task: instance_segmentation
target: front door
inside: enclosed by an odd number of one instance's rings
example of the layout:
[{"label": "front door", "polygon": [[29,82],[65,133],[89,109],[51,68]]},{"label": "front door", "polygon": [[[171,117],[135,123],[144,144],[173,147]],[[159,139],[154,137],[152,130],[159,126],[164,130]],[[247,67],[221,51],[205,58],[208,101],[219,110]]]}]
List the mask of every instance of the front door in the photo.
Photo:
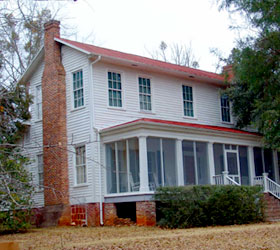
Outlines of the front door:
[{"label": "front door", "polygon": [[227,149],[225,149],[226,161],[226,168],[229,173],[229,177],[233,179],[236,182],[240,184],[240,169],[238,151],[236,146],[232,145],[229,145],[231,146]]}]

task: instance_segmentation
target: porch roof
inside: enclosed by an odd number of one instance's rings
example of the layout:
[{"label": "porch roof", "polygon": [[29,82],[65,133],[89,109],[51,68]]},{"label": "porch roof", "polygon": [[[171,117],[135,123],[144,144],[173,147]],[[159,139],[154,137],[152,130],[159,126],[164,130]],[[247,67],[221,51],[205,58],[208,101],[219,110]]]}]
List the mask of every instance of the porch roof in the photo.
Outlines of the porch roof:
[{"label": "porch roof", "polygon": [[218,126],[207,125],[201,124],[174,121],[157,119],[145,118],[142,118],[138,119],[120,124],[106,128],[102,129],[100,133],[105,132],[113,131],[118,129],[140,124],[150,124],[157,125],[155,124],[162,125],[171,126],[175,127],[188,128],[198,129],[208,131],[224,132],[228,133],[239,134],[255,136],[261,136],[261,134],[255,132],[251,132],[233,128]]}]

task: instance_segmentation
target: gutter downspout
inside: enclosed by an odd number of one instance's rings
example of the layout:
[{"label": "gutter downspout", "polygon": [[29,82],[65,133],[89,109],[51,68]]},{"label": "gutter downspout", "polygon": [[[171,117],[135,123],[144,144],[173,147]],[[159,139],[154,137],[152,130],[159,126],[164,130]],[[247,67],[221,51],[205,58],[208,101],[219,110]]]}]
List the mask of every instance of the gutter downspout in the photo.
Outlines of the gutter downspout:
[{"label": "gutter downspout", "polygon": [[[99,165],[99,179],[100,193],[99,197],[100,197],[99,201],[100,217],[100,225],[103,226],[103,207],[102,203],[103,199],[102,192],[102,170],[100,161],[101,159],[100,153],[101,153],[100,149],[101,145],[100,140],[100,134],[98,129],[94,127],[96,126],[95,125],[94,118],[95,120],[94,111],[94,100],[91,105],[93,118],[91,120],[91,127],[95,132],[96,137],[98,144],[98,148],[97,153],[98,157],[97,161]],[[90,63],[89,68],[90,66],[90,83],[93,84],[93,73],[92,66],[101,60],[101,56],[99,55],[97,59]],[[92,93],[93,95],[93,90]]]}]

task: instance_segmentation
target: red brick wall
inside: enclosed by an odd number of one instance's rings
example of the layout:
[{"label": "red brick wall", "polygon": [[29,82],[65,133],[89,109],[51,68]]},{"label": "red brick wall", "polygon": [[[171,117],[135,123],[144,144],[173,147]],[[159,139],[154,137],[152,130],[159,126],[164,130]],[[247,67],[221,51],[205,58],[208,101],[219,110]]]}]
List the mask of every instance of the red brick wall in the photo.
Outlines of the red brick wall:
[{"label": "red brick wall", "polygon": [[115,225],[115,221],[117,218],[117,214],[116,207],[114,203],[104,203],[104,225],[108,226],[112,226]]},{"label": "red brick wall", "polygon": [[91,203],[93,204],[89,204],[73,205],[71,207],[71,225],[80,226],[86,225],[89,226],[99,226],[100,224],[99,208],[99,204],[97,203]]},{"label": "red brick wall", "polygon": [[264,194],[265,208],[265,220],[268,221],[280,221],[280,203],[279,199],[276,198],[272,195],[268,193],[266,193]]},{"label": "red brick wall", "polygon": [[156,203],[153,201],[139,201],[141,202],[136,202],[136,219],[137,225],[142,226],[155,226],[156,224]]},{"label": "red brick wall", "polygon": [[43,127],[43,143],[44,147],[43,151],[44,155],[44,191],[45,205],[69,204],[69,188],[68,171],[67,148],[66,117],[66,97],[65,72],[61,60],[61,52],[59,43],[54,41],[54,37],[59,37],[60,34],[59,21],[51,21],[45,24],[45,43],[44,47],[45,51],[45,65],[42,79]]}]

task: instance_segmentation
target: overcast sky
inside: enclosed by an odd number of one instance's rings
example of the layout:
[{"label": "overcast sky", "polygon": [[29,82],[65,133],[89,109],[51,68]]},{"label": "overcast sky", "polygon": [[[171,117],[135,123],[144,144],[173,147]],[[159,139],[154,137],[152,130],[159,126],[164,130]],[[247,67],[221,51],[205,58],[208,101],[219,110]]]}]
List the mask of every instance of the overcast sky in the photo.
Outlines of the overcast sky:
[{"label": "overcast sky", "polygon": [[80,41],[90,43],[94,42],[95,45],[121,51],[145,56],[149,56],[148,51],[153,51],[159,46],[160,42],[186,44],[187,46],[191,42],[194,53],[196,57],[199,61],[200,69],[210,71],[215,71],[215,65],[216,59],[209,51],[210,48],[219,48],[225,55],[229,54],[234,45],[234,42],[237,37],[237,33],[229,29],[231,22],[227,12],[219,12],[214,0],[106,0],[77,0],[76,2],[68,1],[64,9],[67,13],[68,18],[66,23],[74,24],[77,28],[78,33],[70,38]]}]

